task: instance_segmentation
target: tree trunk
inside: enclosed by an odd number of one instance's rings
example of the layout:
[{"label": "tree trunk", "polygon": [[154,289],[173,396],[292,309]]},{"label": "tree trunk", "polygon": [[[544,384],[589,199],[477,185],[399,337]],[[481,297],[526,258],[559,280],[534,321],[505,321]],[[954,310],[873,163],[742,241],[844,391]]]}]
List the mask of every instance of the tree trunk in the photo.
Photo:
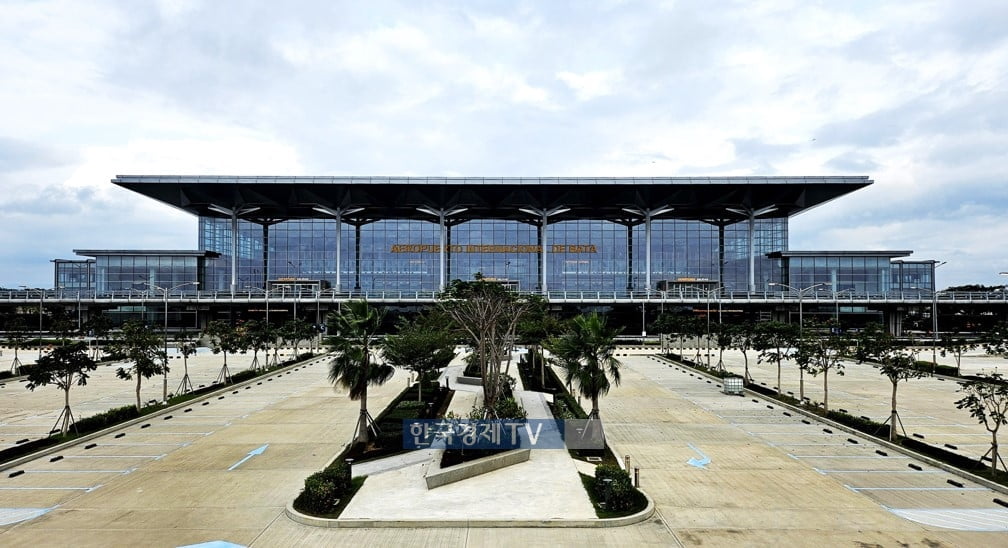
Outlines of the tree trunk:
[{"label": "tree trunk", "polygon": [[779,397],[782,392],[781,377],[781,361],[777,359],[777,391]]},{"label": "tree trunk", "polygon": [[895,441],[897,435],[896,428],[898,418],[897,413],[897,390],[898,382],[892,382],[891,410],[890,427],[890,432],[889,441]]},{"label": "tree trunk", "polygon": [[360,401],[360,412],[358,426],[358,442],[362,443],[366,445],[369,441],[368,419],[367,410],[367,386],[365,385]]},{"label": "tree trunk", "polygon": [[141,399],[140,395],[141,389],[141,376],[137,370],[136,375],[136,387],[135,389],[137,410],[140,411],[141,409]]},{"label": "tree trunk", "polygon": [[799,403],[804,403],[804,369],[799,366],[800,379],[799,392]]},{"label": "tree trunk", "polygon": [[163,401],[166,405],[168,401],[168,376],[167,357],[164,364],[163,379]]},{"label": "tree trunk", "polygon": [[997,437],[997,430],[995,430],[991,432],[992,434],[992,457],[991,461],[992,471],[992,476],[997,475],[997,468],[999,460],[998,448]]},{"label": "tree trunk", "polygon": [[595,417],[593,418],[599,419],[598,394],[592,396],[592,409],[590,417]]},{"label": "tree trunk", "polygon": [[828,399],[828,368],[824,368],[823,371],[824,393],[823,408],[825,412],[829,412]]},{"label": "tree trunk", "polygon": [[64,413],[66,414],[61,430],[61,434],[67,434],[69,430],[70,422],[70,409],[69,400],[70,386],[69,381],[66,385],[65,394],[65,406]]}]

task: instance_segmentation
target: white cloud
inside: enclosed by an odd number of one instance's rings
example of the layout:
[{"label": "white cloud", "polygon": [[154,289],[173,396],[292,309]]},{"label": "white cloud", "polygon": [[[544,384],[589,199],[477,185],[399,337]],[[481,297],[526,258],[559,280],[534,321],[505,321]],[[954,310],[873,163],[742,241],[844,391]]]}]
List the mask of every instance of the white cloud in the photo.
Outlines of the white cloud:
[{"label": "white cloud", "polygon": [[873,186],[793,219],[792,248],[914,248],[916,257],[950,260],[940,271],[940,283],[994,282],[1008,221],[1001,216],[1008,199],[1008,95],[1008,30],[998,24],[1007,14],[999,2],[928,2],[816,5],[791,0],[721,5],[715,10],[678,1],[661,4],[613,1],[583,6],[530,2],[490,5],[385,1],[359,6],[324,2],[248,5],[163,0],[154,4],[49,0],[0,4],[0,206],[16,206],[0,223],[0,239],[19,242],[0,252],[0,282],[46,284],[50,259],[78,246],[191,247],[196,239],[193,219],[108,184],[120,173],[246,173],[552,175],[866,174],[876,179]]}]

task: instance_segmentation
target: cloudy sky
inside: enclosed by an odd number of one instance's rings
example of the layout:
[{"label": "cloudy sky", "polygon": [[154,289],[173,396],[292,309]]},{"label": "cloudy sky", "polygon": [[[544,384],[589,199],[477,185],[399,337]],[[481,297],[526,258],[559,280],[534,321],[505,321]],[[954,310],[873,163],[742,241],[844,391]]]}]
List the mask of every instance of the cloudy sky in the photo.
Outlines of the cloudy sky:
[{"label": "cloudy sky", "polygon": [[692,175],[870,175],[874,186],[791,219],[791,249],[914,249],[914,258],[948,261],[938,272],[938,285],[1003,282],[997,273],[1008,269],[1008,1],[899,2],[473,1],[438,2],[36,1],[1,0],[0,13],[0,286],[52,286],[51,258],[73,258],[73,248],[196,248],[196,219],[109,184],[116,174],[523,175],[687,176]]}]

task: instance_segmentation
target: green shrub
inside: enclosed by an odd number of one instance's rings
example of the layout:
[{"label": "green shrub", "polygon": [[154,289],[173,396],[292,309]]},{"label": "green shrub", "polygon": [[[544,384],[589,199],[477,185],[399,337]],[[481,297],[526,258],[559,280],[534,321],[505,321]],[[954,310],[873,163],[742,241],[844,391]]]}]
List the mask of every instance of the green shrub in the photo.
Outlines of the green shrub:
[{"label": "green shrub", "polygon": [[596,499],[606,503],[606,509],[610,511],[618,511],[631,509],[637,502],[638,492],[633,486],[629,474],[616,465],[601,464],[596,467],[594,487]]},{"label": "green shrub", "polygon": [[341,499],[350,489],[351,485],[348,468],[342,463],[338,463],[311,475],[305,481],[304,488],[295,501],[295,505],[299,511],[317,515],[326,515],[334,513]]},{"label": "green shrub", "polygon": [[231,375],[231,383],[237,383],[245,381],[254,378],[260,374],[260,371],[248,370],[243,370],[239,372]]},{"label": "green shrub", "polygon": [[90,416],[76,421],[76,428],[81,434],[93,432],[139,417],[140,413],[133,404],[121,407],[113,408],[107,411]]}]

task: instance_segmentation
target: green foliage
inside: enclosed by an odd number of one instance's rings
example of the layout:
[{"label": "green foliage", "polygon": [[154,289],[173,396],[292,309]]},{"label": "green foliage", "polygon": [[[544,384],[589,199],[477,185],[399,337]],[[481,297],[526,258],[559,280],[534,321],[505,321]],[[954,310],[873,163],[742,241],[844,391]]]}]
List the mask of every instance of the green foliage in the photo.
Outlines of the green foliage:
[{"label": "green foliage", "polygon": [[438,371],[448,365],[455,356],[455,341],[449,326],[450,321],[441,309],[432,309],[418,316],[413,321],[399,320],[397,334],[386,337],[382,345],[384,359],[389,364],[407,369],[416,373],[421,387]]},{"label": "green foliage", "polygon": [[332,514],[336,511],[341,499],[348,494],[352,485],[348,469],[345,464],[341,462],[333,465],[311,475],[305,479],[303,490],[294,502],[296,509],[305,513],[322,516]]},{"label": "green foliage", "polygon": [[126,380],[136,379],[136,406],[139,411],[142,404],[140,396],[141,379],[148,379],[153,376],[167,372],[166,356],[162,347],[163,342],[159,334],[150,326],[135,320],[130,320],[123,325],[122,329],[112,343],[113,352],[132,364],[127,367],[119,367],[116,372],[117,377]]},{"label": "green foliage", "polygon": [[978,379],[958,381],[960,392],[966,394],[956,402],[957,409],[966,409],[986,430],[992,434],[992,473],[996,473],[999,458],[997,441],[997,432],[1001,426],[1008,424],[1008,384],[1000,373],[995,373],[987,375],[981,375]]},{"label": "green foliage", "polygon": [[394,375],[394,367],[384,363],[374,363],[373,353],[378,349],[377,333],[381,325],[383,315],[380,310],[372,307],[365,301],[352,301],[343,305],[339,314],[329,315],[329,329],[332,334],[331,341],[335,357],[331,360],[329,370],[329,381],[348,389],[350,399],[361,401],[361,413],[357,429],[357,441],[367,443],[369,439],[368,417],[366,411],[368,386],[384,384]]},{"label": "green foliage", "polygon": [[454,280],[438,298],[440,306],[452,320],[452,324],[461,338],[472,348],[482,381],[483,398],[486,405],[493,410],[496,401],[503,393],[503,366],[515,340],[518,326],[531,306],[528,299],[508,290],[499,284],[479,280],[471,282]]},{"label": "green foliage", "polygon": [[560,336],[552,338],[545,344],[554,357],[554,362],[565,369],[566,383],[576,383],[581,394],[592,401],[593,407],[590,416],[599,418],[598,399],[608,393],[611,387],[620,383],[620,372],[621,362],[613,355],[616,347],[615,338],[621,330],[607,328],[605,318],[595,313],[575,317]]},{"label": "green foliage", "polygon": [[598,501],[605,503],[605,508],[610,511],[620,511],[627,510],[633,507],[637,501],[640,494],[633,486],[631,479],[628,473],[616,465],[600,464],[595,469],[594,493]]},{"label": "green foliage", "polygon": [[104,412],[93,415],[77,421],[77,430],[82,434],[98,431],[121,423],[139,417],[140,413],[135,406],[130,405],[110,409]]}]

